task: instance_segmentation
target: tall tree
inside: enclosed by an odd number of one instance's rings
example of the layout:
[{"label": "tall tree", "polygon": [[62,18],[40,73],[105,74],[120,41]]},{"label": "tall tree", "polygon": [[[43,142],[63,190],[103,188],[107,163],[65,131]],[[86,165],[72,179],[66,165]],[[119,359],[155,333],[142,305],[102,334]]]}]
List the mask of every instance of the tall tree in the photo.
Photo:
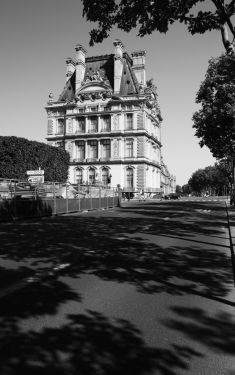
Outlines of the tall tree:
[{"label": "tall tree", "polygon": [[204,189],[205,191],[208,186],[208,182],[207,175],[204,169],[198,169],[198,170],[194,172],[188,182],[188,184],[193,192],[198,193],[196,194],[201,194]]},{"label": "tall tree", "polygon": [[235,97],[235,55],[223,55],[218,58],[212,58],[209,62],[209,66],[204,81],[202,82],[196,98],[196,102],[201,104],[201,109],[194,113],[193,118],[194,125],[193,126],[196,130],[195,135],[201,139],[199,143],[201,147],[205,145],[210,149],[214,157],[220,159],[233,154],[233,147],[234,137],[232,124],[233,124]]},{"label": "tall tree", "polygon": [[[134,0],[107,0],[103,1],[97,0],[81,0],[83,4],[83,15],[90,21],[98,23],[97,27],[91,30],[90,35],[90,45],[101,42],[108,37],[111,30],[115,26],[124,31],[128,32],[135,28],[138,30],[138,36],[142,37],[157,31],[165,34],[168,30],[170,25],[176,22],[184,23],[191,34],[200,33],[201,34],[214,29],[221,30],[224,45],[227,51],[233,51],[233,44],[229,40],[227,32],[227,27],[235,37],[235,31],[231,19],[235,12],[235,0]],[[210,10],[205,10],[203,4],[210,5]]]}]

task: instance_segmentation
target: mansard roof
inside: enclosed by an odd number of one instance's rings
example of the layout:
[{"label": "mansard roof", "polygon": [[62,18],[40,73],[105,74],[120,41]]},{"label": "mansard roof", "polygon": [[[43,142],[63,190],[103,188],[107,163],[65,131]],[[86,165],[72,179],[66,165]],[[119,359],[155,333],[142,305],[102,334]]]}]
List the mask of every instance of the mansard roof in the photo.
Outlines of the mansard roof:
[{"label": "mansard roof", "polygon": [[[85,72],[84,84],[83,87],[85,86],[87,77],[92,76],[93,73],[98,71],[101,77],[103,83],[107,86],[109,86],[112,91],[114,91],[114,54],[110,54],[108,55],[103,55],[99,56],[87,57],[85,60],[86,67]],[[134,72],[132,69],[132,60],[128,54],[125,51],[123,54],[123,68],[121,80],[121,84],[119,96],[125,96],[139,93],[139,86]],[[73,101],[75,98],[76,88],[75,90],[76,73],[76,69],[68,80],[62,92],[59,97],[58,101]]]},{"label": "mansard roof", "polygon": [[133,70],[132,69],[132,64],[130,60],[130,57],[125,53],[124,52],[123,66],[123,70],[122,74],[120,92],[120,96],[124,96],[133,94],[137,94],[139,92],[137,79]]},{"label": "mansard roof", "polygon": [[74,72],[68,81],[67,81],[65,86],[63,90],[58,99],[58,101],[73,101],[75,96],[75,85],[76,73]]}]

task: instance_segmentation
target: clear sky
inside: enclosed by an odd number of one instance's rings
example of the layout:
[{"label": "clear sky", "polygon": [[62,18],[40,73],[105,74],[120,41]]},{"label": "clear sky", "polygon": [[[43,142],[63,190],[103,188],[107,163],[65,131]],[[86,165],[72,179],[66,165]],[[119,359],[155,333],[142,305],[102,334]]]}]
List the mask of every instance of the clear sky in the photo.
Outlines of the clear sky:
[{"label": "clear sky", "polygon": [[224,51],[219,32],[212,32],[201,35],[191,36],[183,25],[178,24],[173,25],[167,34],[154,33],[150,36],[143,38],[139,38],[134,31],[128,34],[114,30],[109,39],[94,47],[89,47],[89,31],[94,25],[82,18],[82,5],[80,0],[23,0],[19,1],[9,0],[1,4],[0,25],[0,42],[1,62],[0,77],[1,89],[0,94],[1,112],[0,135],[12,135],[46,143],[47,119],[45,108],[48,98],[48,94],[52,91],[57,99],[65,84],[66,78],[66,57],[75,57],[74,45],[80,42],[88,51],[87,56],[114,53],[113,40],[117,38],[121,39],[128,53],[138,50],[147,50],[146,60],[147,78],[153,78],[158,88],[159,102],[163,118],[162,129],[162,152],[164,160],[171,174],[176,175],[177,184],[182,185],[186,183],[195,170],[214,164],[215,160],[206,147],[201,149],[198,144],[199,140],[195,137],[191,119],[193,114],[198,107],[195,103],[196,93],[206,72],[209,58],[219,56]]}]

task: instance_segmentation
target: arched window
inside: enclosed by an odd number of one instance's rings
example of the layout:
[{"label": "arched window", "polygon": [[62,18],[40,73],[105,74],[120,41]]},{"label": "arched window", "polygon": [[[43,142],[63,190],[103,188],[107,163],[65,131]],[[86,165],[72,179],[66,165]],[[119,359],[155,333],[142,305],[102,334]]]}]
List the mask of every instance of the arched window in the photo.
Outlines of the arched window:
[{"label": "arched window", "polygon": [[107,185],[109,172],[108,169],[109,168],[102,168],[102,172],[101,176],[102,182],[103,185]]},{"label": "arched window", "polygon": [[89,171],[89,184],[94,184],[95,180],[95,169],[94,168],[90,168]]},{"label": "arched window", "polygon": [[126,167],[126,187],[131,188],[133,188],[134,184],[134,177],[133,168],[128,167],[127,169]]},{"label": "arched window", "polygon": [[76,171],[76,183],[78,184],[82,184],[83,180],[83,170],[80,168],[79,167]]}]

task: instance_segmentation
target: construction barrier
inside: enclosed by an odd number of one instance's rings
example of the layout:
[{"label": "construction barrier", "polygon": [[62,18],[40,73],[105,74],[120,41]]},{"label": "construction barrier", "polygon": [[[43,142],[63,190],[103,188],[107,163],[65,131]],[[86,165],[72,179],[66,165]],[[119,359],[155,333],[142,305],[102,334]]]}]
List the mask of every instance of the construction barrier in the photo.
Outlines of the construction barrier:
[{"label": "construction barrier", "polygon": [[[6,183],[4,186],[4,197],[2,194],[0,201],[0,221],[7,221],[21,218],[45,216],[56,215],[79,211],[101,209],[109,208],[118,206],[119,202],[120,192],[118,198],[118,189],[114,188],[108,188],[92,186],[84,186],[56,183],[46,183],[31,187],[28,183],[20,182],[15,183],[9,182],[9,189],[6,188]],[[0,196],[1,194],[1,184],[0,186]]]}]

